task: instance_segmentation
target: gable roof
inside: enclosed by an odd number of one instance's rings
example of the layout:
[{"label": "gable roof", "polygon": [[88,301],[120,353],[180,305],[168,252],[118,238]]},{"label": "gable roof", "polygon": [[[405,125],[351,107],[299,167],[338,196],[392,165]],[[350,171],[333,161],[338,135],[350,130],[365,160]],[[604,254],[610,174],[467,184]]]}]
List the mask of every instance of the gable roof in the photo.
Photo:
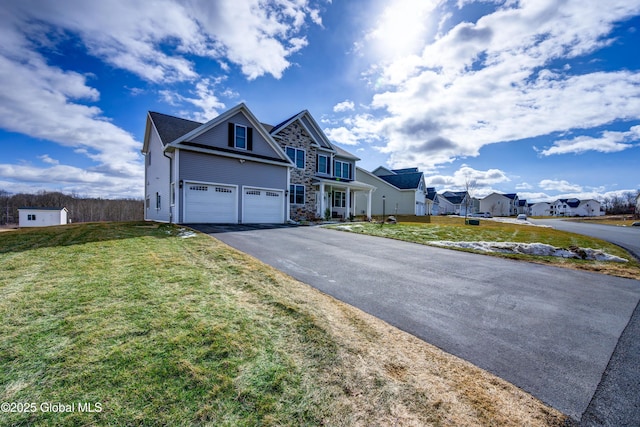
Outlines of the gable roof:
[{"label": "gable roof", "polygon": [[199,127],[202,126],[202,123],[190,120],[180,118],[156,112],[149,111],[149,116],[153,122],[162,142],[164,146]]},{"label": "gable roof", "polygon": [[315,143],[320,147],[333,150],[334,148],[313,117],[308,110],[303,110],[280,123],[274,126],[270,131],[270,135],[275,135],[296,121],[300,122]]},{"label": "gable roof", "polygon": [[273,136],[277,135],[281,131],[295,122],[298,121],[307,132],[315,144],[319,147],[324,149],[333,151],[339,156],[353,160],[360,160],[360,158],[345,150],[330,141],[323,132],[318,124],[308,110],[304,110],[288,118],[269,129],[269,133]]},{"label": "gable roof", "polygon": [[[165,151],[178,148],[230,157],[240,158],[278,164],[294,165],[289,158],[244,103],[241,103],[205,123],[193,121],[155,112],[148,113],[143,147],[141,151],[147,154],[151,129],[154,128],[160,138]],[[254,130],[258,132],[274,152],[275,156],[260,154],[252,152],[240,152],[236,150],[199,144],[192,140],[230,119],[239,113],[243,114]]]},{"label": "gable roof", "polygon": [[465,191],[458,192],[446,191],[439,195],[444,198],[451,203],[455,205],[463,203],[464,199],[467,194]]},{"label": "gable roof", "polygon": [[438,195],[435,189],[435,187],[427,187],[427,193],[426,198],[433,201],[434,203],[438,201]]},{"label": "gable roof", "polygon": [[387,175],[379,176],[381,179],[401,189],[417,189],[419,186],[423,176],[423,172],[414,172],[408,173],[404,173],[392,175]]},{"label": "gable roof", "polygon": [[39,210],[56,211],[60,211],[64,210],[68,212],[68,209],[65,207],[19,207],[18,210]]},{"label": "gable roof", "polygon": [[412,168],[396,169],[390,171],[396,174],[404,174],[418,172],[418,168],[416,167]]}]

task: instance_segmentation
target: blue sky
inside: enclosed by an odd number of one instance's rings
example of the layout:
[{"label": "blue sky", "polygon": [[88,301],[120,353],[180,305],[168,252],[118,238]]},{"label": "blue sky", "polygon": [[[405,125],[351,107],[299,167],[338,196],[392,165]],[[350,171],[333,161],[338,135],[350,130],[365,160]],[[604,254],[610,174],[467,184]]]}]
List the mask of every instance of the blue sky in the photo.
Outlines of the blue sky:
[{"label": "blue sky", "polygon": [[515,192],[531,201],[568,197],[597,198],[640,189],[640,0],[564,0],[484,0],[480,1],[380,0],[194,0],[189,2],[112,0],[106,2],[23,0],[0,3],[0,142],[0,189],[12,192],[55,191],[108,198],[143,196],[143,160],[140,153],[148,109],[204,122],[244,101],[263,123],[275,124],[307,108],[332,140],[361,158],[360,166],[370,171],[380,165],[396,168],[417,167],[426,173],[427,183],[440,191],[462,189],[467,181],[475,182],[474,195],[481,197],[492,192]]}]

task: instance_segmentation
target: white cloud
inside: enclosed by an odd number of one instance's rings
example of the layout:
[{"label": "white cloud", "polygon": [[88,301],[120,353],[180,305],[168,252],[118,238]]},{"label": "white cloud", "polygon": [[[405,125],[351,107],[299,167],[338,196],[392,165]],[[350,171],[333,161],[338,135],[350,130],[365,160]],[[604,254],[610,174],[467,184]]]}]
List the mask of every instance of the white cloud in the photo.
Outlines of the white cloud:
[{"label": "white cloud", "polygon": [[354,105],[353,101],[347,100],[344,101],[339,103],[334,106],[333,109],[334,112],[342,112],[354,110],[355,105]]},{"label": "white cloud", "polygon": [[601,137],[597,138],[586,136],[581,136],[571,139],[558,140],[553,143],[553,146],[540,152],[541,155],[548,156],[555,154],[582,153],[588,151],[595,151],[607,153],[622,151],[635,146],[631,143],[640,140],[640,126],[633,126],[626,132],[605,131],[601,133]]},{"label": "white cloud", "polygon": [[53,159],[47,154],[43,154],[45,155],[38,156],[38,157],[42,162],[53,165],[58,165],[59,163],[59,161],[55,159]]},{"label": "white cloud", "polygon": [[546,191],[569,192],[583,192],[583,187],[576,184],[572,184],[565,180],[558,180],[544,179],[539,182],[539,187]]},{"label": "white cloud", "polygon": [[491,169],[484,171],[474,169],[466,165],[462,165],[459,169],[449,176],[445,175],[429,175],[425,176],[426,185],[438,187],[438,191],[449,190],[461,191],[466,190],[468,184],[474,195],[479,194],[485,195],[486,191],[490,190],[488,194],[492,191],[492,185],[511,181],[505,172],[498,169]]},{"label": "white cloud", "polygon": [[[378,136],[383,143],[381,151],[389,155],[391,166],[417,165],[427,171],[465,156],[477,156],[483,146],[498,142],[520,140],[578,128],[588,130],[620,120],[640,120],[640,74],[636,71],[599,71],[579,73],[576,67],[567,67],[565,62],[596,51],[612,41],[610,33],[616,23],[640,13],[640,1],[615,0],[604,10],[597,2],[541,0],[528,0],[501,6],[473,23],[461,22],[431,40],[422,34],[416,38],[424,48],[383,63],[375,61],[366,76],[375,92],[370,106],[374,109],[368,117],[369,124],[359,123],[359,129],[379,129]],[[362,143],[367,134],[352,132]],[[373,40],[369,37],[361,42],[365,45]]]},{"label": "white cloud", "polygon": [[[3,2],[0,7],[3,24],[0,28],[0,79],[4,87],[0,94],[0,128],[53,142],[72,149],[94,162],[88,171],[58,163],[45,155],[39,159],[53,167],[45,168],[3,164],[0,170],[1,177],[32,182],[38,181],[81,186],[83,194],[89,194],[91,188],[99,188],[112,195],[116,188],[128,195],[131,187],[141,196],[143,170],[140,151],[141,145],[130,133],[113,124],[101,109],[91,104],[99,100],[100,92],[88,83],[94,77],[52,66],[39,51],[56,52],[61,43],[72,42],[85,48],[87,53],[114,67],[128,71],[152,83],[193,82],[193,89],[178,93],[168,89],[159,92],[165,100],[176,105],[189,104],[200,109],[192,117],[199,120],[209,120],[224,106],[216,90],[219,80],[214,77],[200,78],[191,59],[195,56],[213,59],[228,70],[229,64],[236,64],[249,80],[268,74],[278,79],[290,65],[289,57],[308,43],[299,33],[309,18],[314,24],[322,25],[319,13],[304,0],[225,0],[217,1],[195,0],[188,2],[160,0],[151,5],[145,1],[116,0],[107,2],[65,1],[63,5],[35,0],[25,0],[18,2]],[[221,89],[224,97],[233,94],[227,89]]]},{"label": "white cloud", "polygon": [[[34,0],[24,0],[19,2],[9,2],[2,5],[15,24],[25,31],[54,32],[59,28],[77,34],[91,54],[118,68],[122,68],[153,82],[192,80],[198,77],[189,55],[229,61],[237,64],[248,78],[253,79],[268,73],[279,79],[290,63],[287,58],[308,44],[306,39],[297,35],[308,19],[321,26],[318,11],[304,2],[293,0],[249,0],[239,1],[231,0],[178,2],[171,0],[160,0],[150,5],[145,1],[116,0],[107,2],[89,2],[82,0],[67,0],[64,5]],[[30,24],[34,21],[42,22],[38,27]]]},{"label": "white cloud", "polygon": [[527,183],[528,182],[523,182],[521,183],[516,185],[515,188],[517,190],[528,190],[533,189],[533,187],[532,185]]}]

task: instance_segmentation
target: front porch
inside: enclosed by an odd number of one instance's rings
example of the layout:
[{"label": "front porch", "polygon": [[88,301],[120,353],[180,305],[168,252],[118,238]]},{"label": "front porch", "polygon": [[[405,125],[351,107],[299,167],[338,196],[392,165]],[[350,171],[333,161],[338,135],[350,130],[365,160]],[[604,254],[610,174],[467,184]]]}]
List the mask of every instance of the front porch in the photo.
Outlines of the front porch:
[{"label": "front porch", "polygon": [[[314,180],[313,185],[318,189],[316,193],[316,213],[319,218],[335,218],[346,219],[357,214],[358,210],[365,212],[367,218],[371,218],[371,203],[372,193],[376,188],[367,184],[355,181],[341,181],[318,178]],[[366,197],[366,207],[362,206],[356,206],[356,199],[355,194],[362,191]]]}]

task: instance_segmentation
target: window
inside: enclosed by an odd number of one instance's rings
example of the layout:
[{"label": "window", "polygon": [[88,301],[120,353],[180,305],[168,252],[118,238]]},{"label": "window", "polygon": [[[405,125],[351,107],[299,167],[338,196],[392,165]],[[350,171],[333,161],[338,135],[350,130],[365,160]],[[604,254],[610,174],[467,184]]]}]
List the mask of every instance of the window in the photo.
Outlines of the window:
[{"label": "window", "polygon": [[228,123],[228,147],[235,148],[250,151],[252,150],[252,134],[253,136],[252,128],[242,125],[232,123]]},{"label": "window", "polygon": [[247,147],[247,135],[246,137],[247,131],[246,127],[239,125],[235,125],[235,148],[237,148],[246,149]]},{"label": "window", "polygon": [[175,190],[175,182],[173,182],[171,183],[170,192],[170,202],[173,207],[175,204],[175,195],[176,197]]},{"label": "window", "polygon": [[291,205],[292,204],[304,204],[305,202],[305,187],[302,185],[290,185],[289,197]]},{"label": "window", "polygon": [[334,164],[335,176],[341,178],[347,179],[351,179],[351,172],[350,163],[346,162],[338,161],[336,160]]},{"label": "window", "polygon": [[305,152],[304,150],[291,147],[286,147],[286,153],[291,160],[295,163],[297,168],[303,169],[305,166]]},{"label": "window", "polygon": [[346,207],[346,196],[345,192],[335,191],[333,194],[333,207],[342,208]]},{"label": "window", "polygon": [[34,214],[28,214],[28,221],[35,221],[36,219],[36,215]]},{"label": "window", "polygon": [[317,170],[318,173],[325,174],[330,174],[329,167],[330,162],[329,161],[329,157],[325,155],[318,155]]},{"label": "window", "polygon": [[161,209],[161,196],[157,191],[156,193],[156,209],[159,210]]}]

